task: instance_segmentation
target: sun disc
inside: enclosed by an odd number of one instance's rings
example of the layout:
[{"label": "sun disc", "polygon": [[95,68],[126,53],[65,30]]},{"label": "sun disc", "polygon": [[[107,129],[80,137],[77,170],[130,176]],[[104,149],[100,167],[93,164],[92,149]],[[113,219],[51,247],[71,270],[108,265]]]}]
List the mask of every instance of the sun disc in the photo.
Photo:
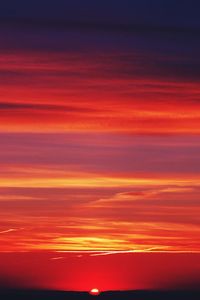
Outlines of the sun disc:
[{"label": "sun disc", "polygon": [[90,290],[90,294],[96,296],[100,294],[100,293],[99,289],[95,288],[94,288]]}]

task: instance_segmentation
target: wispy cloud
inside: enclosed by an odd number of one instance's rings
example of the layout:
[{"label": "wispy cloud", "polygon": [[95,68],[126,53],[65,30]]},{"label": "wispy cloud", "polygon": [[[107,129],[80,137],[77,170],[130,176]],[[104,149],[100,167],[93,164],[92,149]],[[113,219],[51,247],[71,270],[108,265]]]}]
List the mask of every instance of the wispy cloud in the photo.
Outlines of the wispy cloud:
[{"label": "wispy cloud", "polygon": [[19,229],[14,229],[10,228],[12,229],[8,229],[6,230],[0,231],[0,234],[3,234],[17,231]]},{"label": "wispy cloud", "polygon": [[[15,52],[15,54],[1,53],[1,63],[0,74],[2,78],[0,87],[1,97],[0,110],[3,114],[1,119],[0,130],[8,132],[101,132],[128,132],[134,134],[182,134],[186,133],[190,134],[199,133],[199,105],[198,98],[199,90],[197,64],[195,58],[185,64],[186,57],[167,57],[163,54],[131,52],[108,53],[105,57],[101,52],[89,55],[84,53],[55,52],[48,55],[48,60],[44,53]],[[101,102],[101,106],[97,105]]]},{"label": "wispy cloud", "polygon": [[[173,187],[168,187],[153,189],[148,189],[148,188],[143,191],[141,190],[131,191],[118,193],[116,194],[112,197],[111,198],[99,199],[92,204],[95,206],[100,207],[106,205],[111,206],[121,202],[122,206],[124,203],[129,204],[126,202],[132,202],[140,200],[144,201],[145,200],[149,201],[150,200],[158,201],[164,198],[159,196],[164,195],[164,197],[170,197],[170,193],[174,196],[174,194],[187,193],[190,195],[195,189],[194,187],[190,187],[172,186]],[[169,202],[169,200],[166,200],[166,203]]]},{"label": "wispy cloud", "polygon": [[123,24],[93,21],[67,21],[23,18],[13,19],[8,18],[0,21],[1,40],[0,51],[0,199],[1,251],[31,251],[48,250],[59,251],[104,250],[101,255],[109,255],[117,253],[165,251],[199,251],[199,214],[200,166],[199,153],[200,149],[199,52],[198,29],[159,25],[155,26]]}]

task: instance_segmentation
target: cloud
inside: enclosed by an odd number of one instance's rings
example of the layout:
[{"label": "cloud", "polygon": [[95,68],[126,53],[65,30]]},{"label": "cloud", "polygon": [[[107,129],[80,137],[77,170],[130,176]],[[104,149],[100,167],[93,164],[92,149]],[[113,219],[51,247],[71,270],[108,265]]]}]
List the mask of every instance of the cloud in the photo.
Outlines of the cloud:
[{"label": "cloud", "polygon": [[48,60],[43,52],[26,53],[22,51],[14,54],[2,53],[0,73],[2,77],[0,88],[1,97],[0,110],[2,112],[0,128],[1,132],[74,132],[98,132],[144,134],[198,134],[200,130],[199,121],[199,108],[198,95],[199,91],[198,74],[193,67],[198,65],[195,58],[188,60],[186,56],[168,56],[136,51],[116,52],[108,51],[105,56],[100,52],[88,54],[79,52],[74,53],[68,52],[58,52],[48,54]]},{"label": "cloud", "polygon": [[[1,133],[0,162],[0,206],[1,244],[3,250],[28,251],[32,250],[95,249],[115,250],[144,251],[197,251],[199,247],[199,152],[200,148],[199,53],[198,30],[171,27],[110,24],[102,22],[70,22],[22,19],[2,21],[0,30],[2,34],[0,62],[0,112],[1,116],[0,129]],[[26,228],[13,232],[15,240],[10,230],[16,228]]]},{"label": "cloud", "polygon": [[[170,203],[171,205],[170,199],[169,197],[172,195],[176,197],[177,197],[177,193],[178,194],[184,195],[188,193],[188,195],[189,195],[195,191],[195,187],[168,186],[170,187],[153,188],[149,189],[147,188],[144,190],[138,190],[125,192],[121,192],[116,194],[111,197],[107,198],[99,199],[91,204],[92,206],[97,207],[111,206],[111,207],[119,204],[120,205],[125,206],[129,204],[127,203],[133,203],[133,207],[135,202],[135,201],[139,201],[139,203],[143,204],[147,201],[152,204],[159,205],[160,200],[162,204],[162,205],[166,205]],[[187,203],[182,199],[180,200],[173,200],[175,205],[183,205],[182,201],[184,201],[184,205]],[[189,204],[191,205],[192,200]],[[162,200],[164,194],[164,201],[163,198]],[[169,198],[166,200],[165,198]],[[198,204],[198,200],[197,203],[195,204]]]},{"label": "cloud", "polygon": [[42,104],[26,103],[4,102],[0,102],[0,112],[2,109],[2,111],[6,110],[9,111],[23,111],[28,113],[36,111],[40,112],[41,111],[48,111],[58,112],[75,113],[93,113],[97,110],[83,107],[70,106],[49,104]]},{"label": "cloud", "polygon": [[6,177],[17,172],[22,175],[25,169],[35,170],[44,174],[55,173],[59,170],[63,172],[67,170],[76,171],[84,171],[90,173],[102,173],[111,175],[120,173],[125,175],[142,176],[146,174],[151,177],[158,176],[163,177],[164,174],[170,177],[183,177],[184,173],[188,176],[199,176],[200,161],[198,160],[200,148],[200,138],[197,136],[165,136],[165,138],[158,136],[135,136],[134,139],[131,135],[115,134],[90,133],[42,134],[41,133],[35,134],[17,134],[12,133],[8,134],[0,134],[1,145],[0,154],[1,173]]},{"label": "cloud", "polygon": [[19,230],[17,229],[8,229],[6,230],[0,231],[0,234],[3,234],[13,232]]}]

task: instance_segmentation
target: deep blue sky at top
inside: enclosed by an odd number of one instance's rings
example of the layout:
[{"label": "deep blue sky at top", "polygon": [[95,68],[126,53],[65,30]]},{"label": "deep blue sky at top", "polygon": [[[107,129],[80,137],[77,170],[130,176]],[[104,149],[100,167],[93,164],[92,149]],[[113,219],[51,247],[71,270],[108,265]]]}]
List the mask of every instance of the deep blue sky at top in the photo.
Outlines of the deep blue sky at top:
[{"label": "deep blue sky at top", "polygon": [[[199,15],[200,9],[200,0],[70,0],[1,0],[0,5],[0,51],[26,51],[63,52],[101,54],[101,61],[107,64],[106,59],[115,54],[119,55],[118,59],[123,62],[123,70],[126,75],[132,72],[131,67],[134,63],[136,54],[139,55],[138,64],[144,65],[144,69],[148,71],[147,65],[150,64],[157,68],[154,72],[158,74],[171,77],[175,74],[185,80],[195,80],[199,79],[200,62],[199,58],[200,48],[200,19]],[[99,57],[95,58],[100,61]]]},{"label": "deep blue sky at top", "polygon": [[11,0],[5,0],[0,2],[0,18],[8,19],[17,18],[30,18],[35,20],[39,19],[51,21],[52,19],[57,20],[73,21],[102,22],[120,24],[134,24],[179,27],[196,27],[200,28],[200,20],[199,16],[200,4],[199,0],[117,0],[65,0],[55,0],[51,1],[47,0]]}]

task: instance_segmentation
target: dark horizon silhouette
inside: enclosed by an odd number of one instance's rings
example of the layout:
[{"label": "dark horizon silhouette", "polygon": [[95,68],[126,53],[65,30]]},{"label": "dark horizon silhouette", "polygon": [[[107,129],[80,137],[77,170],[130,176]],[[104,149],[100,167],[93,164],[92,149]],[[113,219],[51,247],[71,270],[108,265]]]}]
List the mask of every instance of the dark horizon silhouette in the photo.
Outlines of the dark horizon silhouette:
[{"label": "dark horizon silhouette", "polygon": [[109,299],[118,300],[116,299],[123,300],[129,299],[146,300],[170,300],[187,299],[191,300],[200,299],[200,289],[188,290],[154,290],[139,290],[117,291],[104,291],[100,293],[100,294],[96,296],[92,295],[88,292],[84,291],[79,292],[73,291],[60,291],[42,290],[20,289],[0,289],[0,299],[5,300],[25,300],[29,299],[34,300],[48,300],[62,300],[67,299],[71,300],[76,299],[81,299],[85,300],[94,299]]}]

